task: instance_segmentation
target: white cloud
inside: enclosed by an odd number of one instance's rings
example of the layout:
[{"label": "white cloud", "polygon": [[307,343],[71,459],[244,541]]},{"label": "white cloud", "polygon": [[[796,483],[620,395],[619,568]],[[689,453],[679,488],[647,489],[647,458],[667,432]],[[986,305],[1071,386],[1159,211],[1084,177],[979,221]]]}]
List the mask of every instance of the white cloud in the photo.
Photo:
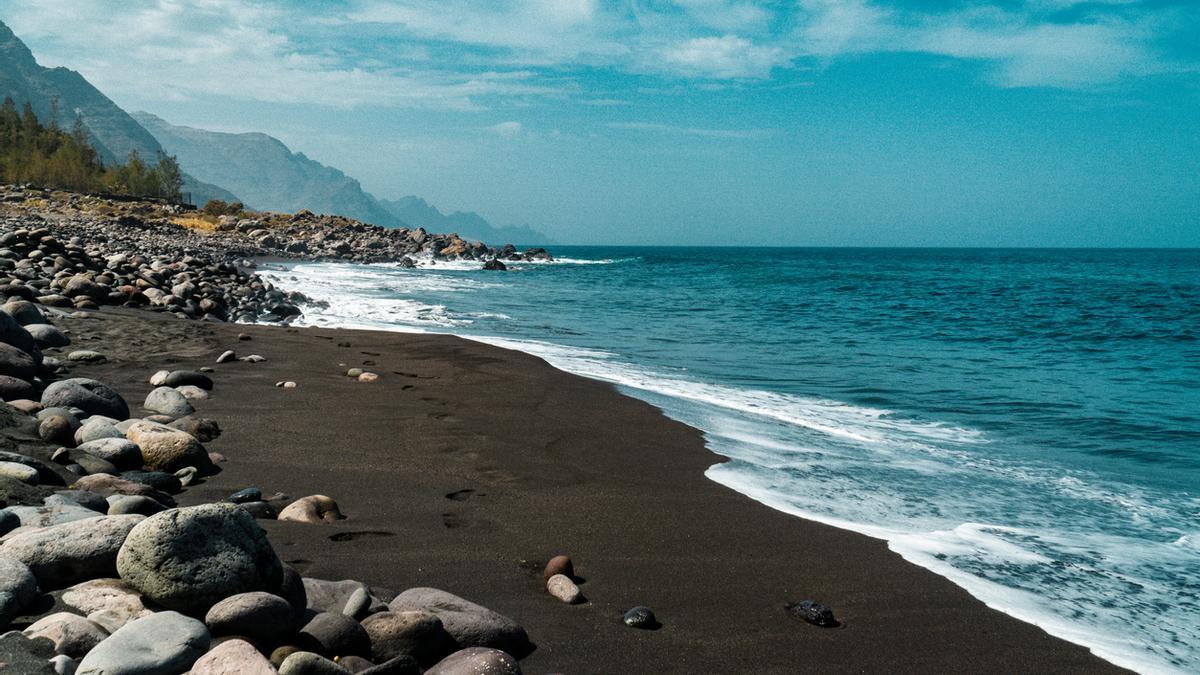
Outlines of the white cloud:
[{"label": "white cloud", "polygon": [[688,76],[697,76],[721,79],[748,78],[768,78],[773,68],[787,61],[781,48],[756,45],[750,41],[734,35],[726,35],[719,37],[708,37],[694,38],[666,47],[659,52],[659,57],[668,70]]},{"label": "white cloud", "polygon": [[522,133],[523,127],[521,123],[516,121],[505,121],[487,128],[492,132],[504,138],[512,139]]}]

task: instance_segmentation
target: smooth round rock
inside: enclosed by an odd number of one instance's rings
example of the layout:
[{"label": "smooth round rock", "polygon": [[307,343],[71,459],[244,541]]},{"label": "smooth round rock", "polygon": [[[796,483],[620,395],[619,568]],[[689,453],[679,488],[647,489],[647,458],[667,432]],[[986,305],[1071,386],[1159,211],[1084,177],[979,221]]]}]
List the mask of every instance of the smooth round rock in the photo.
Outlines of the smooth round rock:
[{"label": "smooth round rock", "polygon": [[182,393],[171,387],[163,386],[152,390],[147,396],[143,404],[143,408],[154,412],[176,418],[192,414],[195,411],[188,399]]},{"label": "smooth round rock", "polygon": [[371,641],[364,627],[352,618],[338,612],[325,612],[315,615],[299,632],[298,641],[305,648],[330,657],[353,655],[371,657]]},{"label": "smooth round rock", "polygon": [[564,603],[569,604],[577,604],[583,602],[584,598],[578,586],[569,578],[563,574],[554,574],[547,582],[547,590],[549,594]]},{"label": "smooth round rock", "polygon": [[0,548],[0,557],[17,560],[25,564],[34,575],[43,590],[61,588],[84,580],[115,576],[117,554],[127,535],[144,517],[137,515],[116,515],[88,518],[12,535]]},{"label": "smooth round rock", "polygon": [[399,656],[411,656],[420,663],[427,666],[437,662],[456,649],[457,645],[435,614],[422,611],[412,611],[394,612],[389,611],[369,615],[361,623],[370,638],[372,657],[378,664]]},{"label": "smooth round rock", "polygon": [[650,629],[657,628],[659,625],[655,615],[648,607],[642,606],[637,606],[627,611],[623,616],[623,622],[628,626],[641,629]]},{"label": "smooth round rock", "polygon": [[71,352],[67,355],[67,359],[74,362],[91,363],[95,364],[107,361],[106,355],[94,350],[76,350]]},{"label": "smooth round rock", "polygon": [[213,390],[213,381],[207,375],[195,371],[183,370],[170,371],[161,383],[168,387],[177,387],[187,385],[195,386],[205,390]]},{"label": "smooth round rock", "polygon": [[0,476],[5,476],[32,485],[38,485],[39,481],[39,475],[37,470],[27,465],[14,462],[0,461]]},{"label": "smooth round rock", "polygon": [[140,595],[117,578],[101,578],[82,582],[66,589],[62,594],[61,599],[64,605],[79,611],[90,619],[102,625],[112,633],[127,623],[152,613],[145,606]]},{"label": "smooth round rock", "polygon": [[280,644],[292,634],[295,620],[294,610],[286,600],[272,593],[260,592],[250,592],[231,596],[213,605],[206,614],[205,623],[213,636],[233,635],[247,637],[265,646],[274,646]]},{"label": "smooth round rock", "polygon": [[210,641],[209,633],[201,622],[173,611],[163,611],[137,619],[126,624],[90,651],[79,664],[78,675],[154,675],[185,672],[207,651]]},{"label": "smooth round rock", "polygon": [[422,587],[409,589],[398,595],[388,606],[392,612],[413,611],[427,611],[434,614],[441,620],[446,631],[463,647],[491,647],[515,654],[524,654],[530,647],[525,629],[508,617],[442,590]]},{"label": "smooth round rock", "polygon": [[260,489],[256,487],[248,487],[230,494],[225,500],[237,504],[249,502],[262,501],[263,495]]},{"label": "smooth round rock", "polygon": [[123,433],[111,422],[111,418],[100,416],[93,416],[84,421],[81,427],[76,430],[75,435],[76,445],[82,445],[97,440],[109,438],[124,438]]},{"label": "smooth round rock", "polygon": [[110,635],[100,626],[79,615],[68,612],[59,612],[41,618],[22,632],[29,637],[44,637],[54,642],[56,652],[75,658],[81,658]]},{"label": "smooth round rock", "polygon": [[25,380],[31,380],[37,373],[37,364],[32,356],[17,347],[0,342],[0,375],[5,375]]},{"label": "smooth round rock", "polygon": [[[111,463],[119,469],[135,469],[143,466],[143,459],[140,448],[137,444],[122,437],[107,437],[87,441],[77,446],[78,450]],[[114,433],[120,433],[110,426]]]},{"label": "smooth round rock", "polygon": [[152,422],[144,421],[133,422],[125,432],[126,438],[139,446],[146,469],[173,473],[186,466],[193,466],[202,471],[211,469],[211,461],[204,447],[193,437],[185,432]]},{"label": "smooth round rock", "polygon": [[51,383],[42,394],[40,401],[44,407],[62,406],[79,408],[89,415],[102,415],[121,420],[127,419],[129,415],[128,406],[122,397],[107,385],[96,380],[85,378],[73,378]]},{"label": "smooth round rock", "polygon": [[51,415],[42,419],[38,426],[38,435],[45,442],[57,445],[70,447],[75,445],[75,427],[67,417],[60,415]]},{"label": "smooth round rock", "polygon": [[322,495],[312,495],[297,500],[286,507],[279,513],[278,519],[282,521],[288,521],[310,523],[322,523],[333,522],[346,518],[341,513],[336,502],[332,498]]},{"label": "smooth round rock", "polygon": [[31,383],[22,379],[10,376],[0,375],[0,400],[9,401],[20,399],[32,399],[37,397],[37,388]]},{"label": "smooth round rock", "polygon": [[315,653],[304,651],[297,651],[286,657],[279,667],[279,675],[348,675],[349,671],[342,668],[334,662]]},{"label": "smooth round rock", "polygon": [[566,555],[559,555],[552,558],[547,564],[543,572],[543,576],[544,580],[548,580],[555,575],[564,575],[570,579],[574,579],[574,570],[573,563],[570,557]]},{"label": "smooth round rock", "polygon": [[194,385],[183,385],[175,388],[177,392],[184,396],[189,402],[205,400],[209,398],[209,393],[203,389]]},{"label": "smooth round rock", "polygon": [[521,675],[521,670],[517,661],[509,654],[500,650],[488,648],[472,647],[451,654],[428,670],[425,675]]},{"label": "smooth round rock", "polygon": [[265,657],[250,643],[239,639],[233,639],[224,641],[199,658],[192,666],[189,675],[275,675],[276,671],[269,660]]},{"label": "smooth round rock", "polygon": [[55,348],[62,348],[70,345],[71,341],[65,334],[53,325],[42,323],[25,325],[26,329],[34,339],[36,344],[42,349]]},{"label": "smooth round rock", "polygon": [[120,550],[116,563],[121,578],[148,598],[165,607],[191,613],[205,612],[222,599],[240,593],[278,590],[281,581],[282,566],[261,528],[250,515],[236,505],[219,503],[171,510],[152,516],[132,529]]},{"label": "smooth round rock", "polygon": [[164,506],[149,497],[137,495],[115,495],[110,497],[108,515],[129,514],[138,514],[146,516],[153,515],[165,510]]},{"label": "smooth round rock", "polygon": [[0,626],[5,626],[38,596],[38,587],[36,579],[28,567],[19,561],[0,557]]}]

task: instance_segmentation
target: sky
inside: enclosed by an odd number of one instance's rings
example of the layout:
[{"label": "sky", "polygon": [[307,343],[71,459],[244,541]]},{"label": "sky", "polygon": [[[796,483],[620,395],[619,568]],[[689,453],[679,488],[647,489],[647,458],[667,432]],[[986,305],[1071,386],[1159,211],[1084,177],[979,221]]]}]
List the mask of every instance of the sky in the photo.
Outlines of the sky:
[{"label": "sky", "polygon": [[386,199],[416,193],[444,210],[474,210],[496,224],[529,224],[562,243],[627,244],[919,246],[1200,246],[1200,11],[1195,0],[806,0],[754,1],[446,0],[123,0],[0,0],[0,15],[45,65],[75,68],[126,110],[146,110],[177,124],[223,131],[261,131],[360,180],[367,190]]}]

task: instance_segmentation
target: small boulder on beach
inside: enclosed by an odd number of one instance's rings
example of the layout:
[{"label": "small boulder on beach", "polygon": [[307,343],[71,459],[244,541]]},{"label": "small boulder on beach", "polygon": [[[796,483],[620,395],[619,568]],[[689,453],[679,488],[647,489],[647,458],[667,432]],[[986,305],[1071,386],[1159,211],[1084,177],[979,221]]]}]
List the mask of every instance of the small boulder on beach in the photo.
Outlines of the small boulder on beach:
[{"label": "small boulder on beach", "polygon": [[563,574],[554,574],[547,582],[547,592],[552,596],[564,603],[569,604],[577,604],[584,601],[583,596],[578,586],[567,576]]},{"label": "small boulder on beach", "polygon": [[160,673],[181,673],[187,671],[208,649],[210,642],[209,632],[201,622],[173,611],[163,611],[137,619],[126,624],[90,651],[79,664],[77,675],[113,675],[118,673],[132,675],[152,675]]},{"label": "small boulder on beach", "polygon": [[223,599],[239,593],[278,590],[282,579],[282,566],[261,528],[250,515],[233,503],[216,503],[167,511],[148,518],[132,530],[120,549],[116,564],[121,579],[153,601],[167,608],[193,613],[204,612]]},{"label": "small boulder on beach", "polygon": [[266,646],[275,646],[287,639],[293,633],[295,620],[294,611],[287,601],[275,594],[259,591],[237,594],[224,599],[212,606],[205,615],[205,622],[213,636],[244,636]]},{"label": "small boulder on beach", "polygon": [[516,659],[502,650],[486,648],[472,647],[451,654],[428,670],[424,675],[521,675],[522,671]]},{"label": "small boulder on beach", "polygon": [[195,410],[186,396],[178,390],[168,386],[161,386],[151,391],[147,396],[143,404],[144,409],[176,418],[193,414]]},{"label": "small boulder on beach", "polygon": [[410,656],[427,667],[440,660],[457,648],[454,638],[446,631],[441,620],[431,612],[421,611],[407,611],[397,612],[388,611],[372,614],[363,619],[361,624],[370,638],[372,657],[378,664],[400,656]]},{"label": "small boulder on beach", "polygon": [[26,565],[34,575],[43,590],[60,588],[89,579],[114,576],[118,551],[129,533],[145,517],[138,515],[113,515],[81,519],[14,535],[0,546],[0,557],[16,560]]},{"label": "small boulder on beach", "polygon": [[205,449],[194,437],[185,432],[157,423],[142,420],[134,423],[125,432],[126,438],[139,446],[146,468],[153,470],[158,470],[172,473],[186,466],[192,466],[203,471],[211,468],[211,462]]},{"label": "small boulder on beach", "polygon": [[630,627],[642,629],[657,629],[660,625],[654,613],[650,608],[643,606],[637,606],[624,613],[623,618],[623,623]]},{"label": "small boulder on beach", "polygon": [[102,415],[123,421],[129,417],[129,409],[123,398],[107,385],[96,380],[85,378],[72,378],[52,383],[46,388],[41,397],[41,404],[46,408],[58,406],[79,408],[89,415]]},{"label": "small boulder on beach", "polygon": [[58,612],[41,618],[23,631],[29,637],[44,637],[55,643],[55,652],[75,658],[81,658],[110,635],[107,630],[84,617],[70,612]]},{"label": "small boulder on beach", "polygon": [[524,654],[530,647],[525,629],[508,617],[440,589],[420,587],[404,591],[388,604],[391,612],[426,611],[438,616],[446,630],[462,647],[490,647],[503,650],[512,654]]},{"label": "small boulder on beach", "polygon": [[249,642],[239,639],[231,639],[220,643],[198,659],[191,667],[188,675],[275,675],[277,671],[268,660]]},{"label": "small boulder on beach", "polygon": [[312,495],[297,500],[286,507],[279,513],[278,520],[318,524],[323,523],[335,522],[345,518],[341,513],[336,502],[331,498],[324,495]]}]

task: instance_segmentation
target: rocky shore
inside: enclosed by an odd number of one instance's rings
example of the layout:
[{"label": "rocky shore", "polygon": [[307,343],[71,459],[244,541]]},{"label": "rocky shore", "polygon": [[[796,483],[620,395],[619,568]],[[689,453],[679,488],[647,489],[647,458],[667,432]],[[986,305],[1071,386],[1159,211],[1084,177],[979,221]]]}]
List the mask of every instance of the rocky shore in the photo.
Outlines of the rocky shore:
[{"label": "rocky shore", "polygon": [[713,461],[699,434],[603,384],[567,375],[532,357],[444,336],[233,324],[229,320],[287,323],[301,301],[264,285],[240,260],[263,253],[231,232],[208,232],[127,213],[88,216],[67,197],[44,203],[26,194],[0,207],[0,519],[0,671],[24,673],[347,673],[694,672],[1121,672],[1075,646],[985,607],[949,582],[900,560],[877,541],[775,512],[702,477]]}]

